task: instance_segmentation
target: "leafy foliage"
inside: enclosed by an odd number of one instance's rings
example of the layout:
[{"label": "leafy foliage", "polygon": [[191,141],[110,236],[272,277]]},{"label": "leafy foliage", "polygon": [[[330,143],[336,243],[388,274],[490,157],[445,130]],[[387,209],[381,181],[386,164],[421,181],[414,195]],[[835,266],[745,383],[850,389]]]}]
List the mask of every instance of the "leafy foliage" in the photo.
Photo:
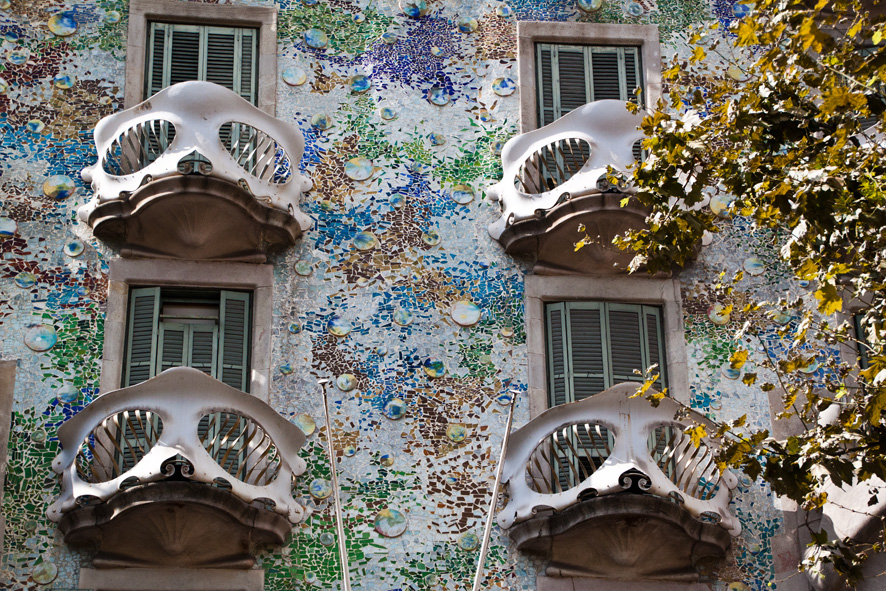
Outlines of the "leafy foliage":
[{"label": "leafy foliage", "polygon": [[[725,442],[720,458],[723,467],[739,468],[753,478],[763,477],[777,494],[791,498],[809,511],[825,506],[827,484],[873,486],[870,505],[878,505],[875,488],[886,479],[886,350],[886,137],[875,128],[863,129],[863,117],[882,127],[885,120],[886,16],[873,16],[857,2],[834,1],[759,0],[751,14],[734,24],[726,41],[721,33],[703,29],[692,36],[694,52],[665,71],[668,104],[662,102],[642,121],[648,158],[634,173],[638,200],[652,208],[647,229],[637,229],[616,241],[636,254],[631,268],[655,272],[686,264],[695,254],[705,232],[718,232],[717,206],[727,208],[719,214],[747,218],[752,230],[765,229],[782,240],[773,246],[797,277],[814,285],[807,297],[775,302],[750,301],[743,311],[748,314],[791,309],[801,320],[780,330],[793,343],[784,356],[763,364],[764,373],[746,375],[743,383],[782,393],[783,411],[777,418],[798,420],[805,427],[783,440],[774,440],[767,431],[748,430],[743,418],[720,428]],[[817,568],[828,563],[854,583],[866,556],[880,549],[884,541],[832,540],[819,531],[804,567]],[[824,388],[808,374],[810,344],[859,346],[863,340],[868,365],[862,369],[835,358],[826,361],[827,384]],[[732,368],[739,369],[748,360],[748,351],[738,350],[730,358]],[[753,336],[755,325],[748,322],[737,337]],[[861,335],[852,328],[852,313],[860,319]]]}]

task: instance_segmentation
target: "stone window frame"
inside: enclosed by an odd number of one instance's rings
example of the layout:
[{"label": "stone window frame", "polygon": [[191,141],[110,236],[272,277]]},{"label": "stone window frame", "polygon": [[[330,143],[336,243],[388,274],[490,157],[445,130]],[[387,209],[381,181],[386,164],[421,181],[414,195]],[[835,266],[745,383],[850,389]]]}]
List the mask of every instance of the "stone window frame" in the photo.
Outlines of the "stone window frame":
[{"label": "stone window frame", "polygon": [[250,364],[250,394],[268,403],[271,371],[273,304],[273,266],[244,263],[233,263],[155,259],[121,259],[109,261],[109,290],[105,323],[100,392],[104,393],[121,388],[125,355],[130,289],[136,287],[184,287],[214,289],[233,289],[246,290],[252,293],[252,325]]},{"label": "stone window frame", "polygon": [[258,29],[258,53],[257,108],[275,117],[277,76],[277,11],[276,7],[217,4],[209,5],[197,2],[186,2],[171,0],[132,0],[130,5],[125,73],[124,108],[130,108],[142,102],[145,78],[147,37],[150,21],[158,21],[175,23],[243,27],[252,27]]},{"label": "stone window frame", "polygon": [[626,276],[554,276],[528,275],[524,283],[525,319],[528,355],[528,386],[530,419],[535,418],[549,408],[546,336],[545,303],[568,301],[601,301],[659,306],[662,311],[662,328],[664,340],[669,393],[677,401],[689,406],[690,400],[687,356],[684,330],[681,292],[679,280]]},{"label": "stone window frame", "polygon": [[520,103],[520,133],[526,133],[537,128],[536,56],[535,43],[545,43],[581,45],[639,46],[643,70],[644,92],[641,97],[646,108],[654,106],[662,94],[660,41],[658,27],[653,25],[604,24],[591,23],[522,21],[517,24],[518,77],[521,82]]}]

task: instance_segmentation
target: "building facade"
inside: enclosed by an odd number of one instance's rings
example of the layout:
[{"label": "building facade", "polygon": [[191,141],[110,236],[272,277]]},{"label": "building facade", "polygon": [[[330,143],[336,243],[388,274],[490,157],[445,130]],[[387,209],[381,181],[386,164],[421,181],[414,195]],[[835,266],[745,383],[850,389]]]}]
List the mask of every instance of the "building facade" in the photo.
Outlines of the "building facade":
[{"label": "building facade", "polygon": [[[629,276],[607,239],[643,219],[642,209],[619,206],[623,188],[599,183],[611,157],[590,172],[583,164],[618,142],[625,161],[633,151],[635,121],[607,107],[580,107],[599,100],[654,102],[661,94],[661,62],[687,53],[687,28],[715,20],[727,25],[748,7],[724,1],[446,0],[291,0],[214,3],[167,0],[1,1],[0,186],[0,414],[0,470],[5,470],[0,589],[331,589],[450,591],[472,588],[482,553],[481,588],[807,590],[795,509],[777,500],[765,485],[738,474],[720,480],[697,459],[682,461],[673,416],[649,415],[650,431],[633,436],[631,457],[648,454],[607,481],[615,444],[646,414],[617,384],[643,382],[633,370],[659,365],[656,383],[699,419],[730,420],[746,414],[752,426],[772,426],[769,397],[728,367],[744,293],[803,293],[763,237],[729,217],[692,264],[668,277]],[[503,466],[505,499],[491,506],[508,422],[521,431]],[[709,288],[723,268],[748,277],[728,299]],[[783,346],[776,330],[791,316],[757,321],[771,353]],[[603,239],[576,252],[583,229]],[[162,446],[169,452],[150,467],[140,462]],[[204,449],[217,464],[202,465],[192,455]],[[193,84],[162,90],[184,81],[207,81],[230,89]],[[566,418],[543,423],[551,407]],[[487,517],[501,513],[487,540]],[[575,520],[555,527],[556,515]]]}]

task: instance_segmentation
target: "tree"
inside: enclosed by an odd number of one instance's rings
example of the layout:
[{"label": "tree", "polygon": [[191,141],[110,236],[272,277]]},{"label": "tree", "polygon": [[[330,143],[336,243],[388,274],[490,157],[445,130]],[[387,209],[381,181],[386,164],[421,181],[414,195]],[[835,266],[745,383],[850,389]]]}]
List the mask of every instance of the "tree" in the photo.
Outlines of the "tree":
[{"label": "tree", "polygon": [[[727,36],[708,28],[691,37],[692,57],[676,61],[664,73],[668,103],[661,102],[642,122],[648,156],[635,173],[636,198],[651,208],[647,229],[634,230],[615,242],[636,252],[632,267],[653,273],[689,263],[705,233],[715,233],[724,220],[714,212],[718,203],[728,216],[743,216],[754,229],[765,229],[773,238],[773,246],[798,279],[812,283],[808,296],[789,301],[749,301],[742,311],[748,318],[792,310],[799,319],[780,330],[791,345],[782,357],[767,356],[761,376],[744,374],[745,384],[784,391],[782,418],[798,417],[808,429],[779,441],[766,432],[747,429],[742,419],[722,425],[721,464],[766,480],[777,494],[791,498],[809,511],[823,507],[828,501],[822,485],[886,481],[886,350],[886,135],[864,128],[863,119],[884,125],[886,71],[886,16],[872,16],[856,1],[820,1],[815,6],[798,0],[758,0],[752,12],[732,25]],[[852,540],[831,540],[821,533],[815,537],[817,566],[828,563],[854,583],[860,576],[864,557],[883,548],[885,540],[865,545]],[[808,345],[864,341],[868,367],[861,369],[831,355],[826,362],[827,383],[815,382],[804,370],[813,360]],[[849,320],[837,321],[851,300],[863,334],[857,336]],[[740,270],[734,277],[723,277],[718,287],[729,293],[742,278]],[[733,368],[741,368],[749,351],[739,348],[730,359]],[[736,338],[753,336],[760,323],[748,320]]]}]

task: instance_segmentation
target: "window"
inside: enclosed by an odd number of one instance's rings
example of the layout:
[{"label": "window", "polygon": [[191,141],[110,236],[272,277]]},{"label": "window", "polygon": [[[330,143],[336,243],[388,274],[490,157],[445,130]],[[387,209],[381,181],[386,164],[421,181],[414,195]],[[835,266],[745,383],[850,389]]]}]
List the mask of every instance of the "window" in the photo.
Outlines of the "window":
[{"label": "window", "polygon": [[123,386],[132,386],[173,367],[185,366],[196,368],[228,385],[244,391],[248,390],[250,310],[250,293],[222,290],[215,291],[174,288],[147,287],[133,289],[131,293]]},{"label": "window", "polygon": [[644,90],[640,100],[645,105],[653,105],[661,95],[661,72],[658,28],[653,25],[631,25],[543,22],[519,22],[518,27],[518,66],[520,80],[534,80],[536,87],[535,92],[522,92],[520,97],[521,131],[526,132],[548,124],[572,110],[590,101],[606,99],[629,100],[638,86]]},{"label": "window", "polygon": [[276,85],[276,30],[277,10],[273,7],[224,4],[208,6],[201,3],[160,0],[132,0],[130,4],[126,69],[125,108],[134,106],[164,87],[184,80],[209,80],[230,88],[270,115],[275,115]]},{"label": "window", "polygon": [[643,89],[640,48],[617,46],[585,46],[538,43],[536,47],[538,122],[539,127],[547,125],[573,110],[593,101],[609,99],[637,101],[636,88]]},{"label": "window", "polygon": [[[552,401],[568,401],[590,396],[608,387],[608,383],[640,379],[632,373],[635,367],[642,370],[651,365],[648,360],[658,358],[663,383],[667,385],[670,396],[688,406],[690,402],[686,348],[683,325],[680,284],[678,280],[627,276],[558,276],[526,275],[524,291],[525,297],[530,416],[534,419],[551,406]],[[648,347],[645,360],[640,347],[639,362],[626,360],[622,352],[607,353],[609,361],[601,365],[604,330],[612,332],[613,324],[606,316],[623,309],[637,316],[644,308],[656,315],[654,330],[650,331],[650,321],[646,319],[646,333],[636,329],[634,342],[642,342],[655,333],[658,349]],[[601,351],[597,353],[597,375],[580,375],[577,385],[572,377],[560,379],[561,391],[555,393],[551,385],[551,372],[561,364],[565,375],[565,349],[574,337],[577,343],[589,339],[580,323],[572,324],[572,320],[589,315],[589,308],[600,314],[601,326],[597,331]],[[559,345],[556,351],[549,343],[549,315],[559,319],[563,331],[557,341]],[[619,341],[606,341],[607,352]],[[563,362],[554,358],[554,354],[564,354]],[[615,371],[610,370],[613,359],[617,362]],[[625,322],[616,317],[615,326]],[[587,363],[579,356],[578,363]],[[634,344],[635,351],[641,346]]]},{"label": "window", "polygon": [[[654,364],[659,364],[659,378],[653,386],[660,390],[666,381],[661,366],[664,345],[661,327],[661,311],[659,307],[605,302],[561,302],[546,304],[549,404],[553,406],[583,400],[622,382],[643,382],[645,377],[634,370],[642,371]],[[614,442],[606,427],[599,425],[586,425],[571,432],[555,433],[550,444],[556,458],[556,477],[560,490],[565,490],[581,481],[596,470],[609,455]],[[650,435],[649,447],[654,456],[661,457],[670,434],[660,433],[658,437]]]},{"label": "window", "polygon": [[645,376],[636,374],[635,370],[644,371],[653,364],[659,365],[659,378],[653,386],[660,391],[666,381],[665,372],[661,365],[664,347],[661,325],[661,309],[655,306],[637,305],[604,302],[562,302],[546,304],[547,323],[549,404],[554,406],[587,398],[621,382],[631,381],[642,383]]},{"label": "window", "polygon": [[[270,377],[273,298],[273,266],[227,262],[137,259],[120,258],[109,261],[109,293],[100,389],[104,393],[142,381],[158,373],[166,356],[166,363],[187,364],[187,353],[201,343],[205,344],[214,324],[216,355],[196,350],[196,359],[208,373],[215,372],[217,379],[253,395],[267,402]],[[179,326],[181,349],[176,360],[173,351],[164,347],[163,356],[160,352],[160,321]],[[231,334],[232,326],[227,319],[233,306],[245,306],[244,326]],[[176,299],[191,300],[192,310],[182,310]],[[172,338],[175,332],[164,325],[164,336]],[[193,301],[193,297],[211,300],[207,302]],[[246,359],[243,368],[237,359]],[[191,352],[191,363],[195,363],[195,354]],[[239,339],[245,352],[240,350]]]},{"label": "window", "polygon": [[232,90],[251,103],[256,104],[256,48],[258,35],[255,29],[154,22],[150,22],[150,43],[147,50],[144,98],[148,98],[164,88],[180,82],[196,80],[213,82]]}]

